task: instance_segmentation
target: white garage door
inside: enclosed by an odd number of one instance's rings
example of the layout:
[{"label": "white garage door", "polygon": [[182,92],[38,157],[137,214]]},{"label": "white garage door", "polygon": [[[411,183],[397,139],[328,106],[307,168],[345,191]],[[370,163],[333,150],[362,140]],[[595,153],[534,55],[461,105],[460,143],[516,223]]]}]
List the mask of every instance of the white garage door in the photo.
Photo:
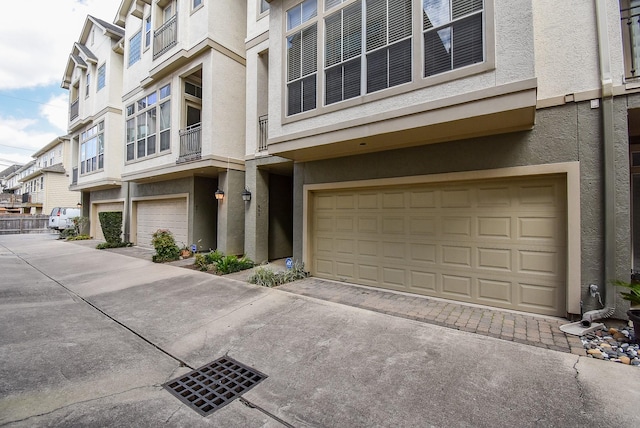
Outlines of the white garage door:
[{"label": "white garage door", "polygon": [[566,186],[562,177],[535,178],[464,182],[444,184],[315,192],[312,200],[311,273],[320,277],[498,307],[550,315],[564,315],[566,280]]},{"label": "white garage door", "polygon": [[141,201],[137,202],[137,245],[151,248],[152,235],[159,229],[167,229],[171,231],[178,245],[190,245],[187,241],[188,230],[187,205],[185,198],[170,199],[147,201]]},{"label": "white garage door", "polygon": [[92,235],[95,239],[105,241],[99,219],[99,212],[109,212],[114,211],[119,212],[123,212],[124,208],[124,202],[115,202],[113,203],[103,203],[95,205],[95,218],[92,222],[93,227]]}]

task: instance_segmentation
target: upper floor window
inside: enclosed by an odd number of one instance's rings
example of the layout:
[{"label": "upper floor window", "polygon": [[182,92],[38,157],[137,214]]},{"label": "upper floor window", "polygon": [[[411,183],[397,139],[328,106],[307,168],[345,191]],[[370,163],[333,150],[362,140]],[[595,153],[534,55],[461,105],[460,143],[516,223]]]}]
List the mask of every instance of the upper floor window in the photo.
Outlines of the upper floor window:
[{"label": "upper floor window", "polygon": [[260,2],[260,8],[259,10],[261,14],[267,12],[270,8],[270,4],[265,0],[259,0]]},{"label": "upper floor window", "polygon": [[[304,0],[286,11],[285,47],[287,56],[286,80],[287,96],[286,115],[292,115],[407,84],[406,89],[397,89],[394,94],[438,81],[428,78],[485,61],[485,0]],[[322,73],[317,73],[318,62],[322,68]],[[456,73],[457,78],[465,74]]]},{"label": "upper floor window", "polygon": [[151,21],[151,16],[147,16],[144,21],[144,47],[145,49],[149,47],[151,43],[151,36],[152,32]]},{"label": "upper floor window", "polygon": [[129,46],[129,50],[128,65],[130,66],[137,62],[141,59],[141,31],[138,31],[130,40]]},{"label": "upper floor window", "polygon": [[126,161],[140,159],[170,149],[170,133],[171,111],[170,96],[171,90],[170,85],[165,85],[157,91],[153,92],[134,103],[126,107]]},{"label": "upper floor window", "polygon": [[640,76],[640,0],[621,0],[620,4],[623,41],[625,62],[625,77],[630,78],[634,78]]},{"label": "upper floor window", "polygon": [[427,77],[476,63],[484,61],[483,16],[483,0],[423,0],[424,62],[424,76]]},{"label": "upper floor window", "polygon": [[91,77],[90,73],[88,73],[86,74],[85,85],[85,97],[87,97],[89,96],[90,88]]},{"label": "upper floor window", "polygon": [[104,165],[104,122],[102,121],[80,134],[81,135],[80,158],[80,173],[83,174],[92,172],[98,170],[103,169]]},{"label": "upper floor window", "polygon": [[295,114],[316,108],[317,62],[317,22],[307,23],[317,16],[317,5],[316,0],[306,0],[287,12],[287,27],[290,31],[287,37],[287,86],[288,94],[287,99],[289,115]]},{"label": "upper floor window", "polygon": [[203,1],[204,0],[192,0],[192,9],[196,9],[198,7],[202,5]]},{"label": "upper floor window", "polygon": [[106,64],[102,64],[98,69],[97,82],[97,91],[105,87],[106,81]]}]

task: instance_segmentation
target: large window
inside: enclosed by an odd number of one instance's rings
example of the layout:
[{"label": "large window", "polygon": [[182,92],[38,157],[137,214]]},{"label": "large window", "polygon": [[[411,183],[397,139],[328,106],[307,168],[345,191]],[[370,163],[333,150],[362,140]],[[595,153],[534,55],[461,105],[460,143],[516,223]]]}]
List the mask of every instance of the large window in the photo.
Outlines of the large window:
[{"label": "large window", "polygon": [[[430,77],[485,61],[485,17],[484,0],[304,0],[286,11],[286,37],[285,42],[287,58],[286,78],[287,98],[286,112],[289,116],[407,84],[407,88],[427,85],[435,80]],[[319,62],[323,72],[318,77],[317,68]]]},{"label": "large window", "polygon": [[170,85],[166,85],[154,92],[140,99],[135,103],[127,106],[126,111],[127,118],[126,123],[126,161],[144,158],[170,149],[170,123],[171,119],[170,90]]},{"label": "large window", "polygon": [[484,61],[483,30],[483,0],[423,0],[424,59],[424,76],[427,77]]},{"label": "large window", "polygon": [[102,121],[80,134],[81,135],[80,160],[80,173],[84,174],[99,170],[104,168],[104,122]]},{"label": "large window", "polygon": [[130,40],[129,46],[129,50],[128,65],[130,66],[137,62],[141,59],[141,31],[138,31]]}]

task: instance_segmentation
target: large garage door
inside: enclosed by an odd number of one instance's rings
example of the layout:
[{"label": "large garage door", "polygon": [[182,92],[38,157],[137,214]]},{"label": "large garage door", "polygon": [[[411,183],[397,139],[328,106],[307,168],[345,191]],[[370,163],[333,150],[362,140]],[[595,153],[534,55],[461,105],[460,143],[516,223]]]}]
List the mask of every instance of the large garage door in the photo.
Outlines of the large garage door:
[{"label": "large garage door", "polygon": [[564,178],[556,177],[464,182],[445,184],[314,192],[312,206],[311,273],[320,277],[498,307],[551,315],[564,315],[566,280],[566,195]]},{"label": "large garage door", "polygon": [[172,232],[177,244],[181,247],[182,243],[188,246],[187,238],[188,232],[187,205],[185,197],[173,199],[146,201],[141,201],[137,202],[137,245],[145,247],[152,247],[151,241],[153,233],[160,229],[167,229]]},{"label": "large garage door", "polygon": [[95,205],[95,218],[92,222],[93,231],[92,235],[95,239],[105,241],[99,219],[99,212],[110,212],[112,211],[123,212],[124,208],[124,202],[115,202],[113,203],[103,203]]}]

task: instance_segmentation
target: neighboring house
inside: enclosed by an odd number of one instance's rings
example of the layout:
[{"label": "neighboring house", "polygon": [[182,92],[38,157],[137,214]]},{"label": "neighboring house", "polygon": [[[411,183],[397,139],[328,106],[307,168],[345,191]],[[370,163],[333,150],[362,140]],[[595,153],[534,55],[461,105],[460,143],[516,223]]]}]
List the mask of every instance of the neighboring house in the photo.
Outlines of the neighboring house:
[{"label": "neighboring house", "polygon": [[71,169],[71,145],[69,137],[63,136],[55,139],[32,155],[34,159],[33,167],[29,169],[27,174],[21,176],[19,180],[22,185],[22,212],[34,214],[49,214],[54,207],[75,207],[80,201],[80,193],[69,189],[69,173]]},{"label": "neighboring house", "polygon": [[[113,117],[104,119],[105,132],[97,131],[99,141],[104,141],[104,162],[82,170],[83,154],[78,157],[79,170],[78,181],[73,188],[84,191],[84,205],[90,214],[92,235],[101,238],[97,217],[100,211],[123,211],[125,239],[142,246],[151,246],[151,235],[160,228],[171,230],[179,244],[197,244],[203,248],[218,248],[228,253],[242,253],[244,240],[243,227],[244,204],[233,199],[217,201],[214,196],[217,190],[240,194],[244,187],[244,98],[245,76],[244,39],[246,32],[246,5],[235,0],[213,1],[198,0],[180,1],[123,0],[112,27],[90,16],[71,57],[65,80],[71,91],[72,110],[76,91],[88,85],[89,98],[97,98],[90,75],[95,75],[100,64],[106,62],[109,82],[104,89],[110,99],[99,98],[89,110],[83,110],[84,91],[80,97],[80,119],[71,118],[70,129],[82,144],[82,134],[102,122],[102,113]],[[88,41],[91,34],[97,39],[111,38],[110,43],[98,42],[93,49]],[[92,28],[107,29],[103,32],[92,32]]]},{"label": "neighboring house", "polygon": [[73,46],[63,78],[62,87],[69,90],[70,111],[68,130],[72,147],[72,172],[70,189],[82,192],[83,215],[90,218],[90,234],[98,239],[103,238],[98,219],[98,212],[102,210],[124,210],[124,199],[121,194],[122,185],[123,151],[122,137],[123,133],[122,104],[123,42],[124,28],[88,15],[78,40]]},{"label": "neighboring house", "polygon": [[18,211],[22,201],[18,201],[17,198],[12,189],[17,182],[16,173],[23,165],[21,164],[14,164],[0,172],[0,212],[14,212]]},{"label": "neighboring house", "polygon": [[[292,230],[292,255],[318,277],[534,313],[563,316],[601,307],[588,291],[589,284],[597,284],[603,296],[612,278],[628,279],[631,268],[640,268],[630,254],[640,254],[640,232],[631,233],[631,196],[629,159],[640,127],[640,85],[635,72],[638,40],[637,8],[628,12],[629,2],[596,1],[456,0],[270,0],[268,14],[260,13],[261,1],[248,0],[246,184],[253,196],[247,207],[245,238],[247,256],[260,260],[271,258],[286,233],[271,226],[274,219]],[[617,307],[615,316],[624,317],[624,305],[615,294],[608,293],[607,306]],[[271,214],[284,196],[292,201],[290,217],[281,212]],[[267,147],[259,134],[268,117]]]}]

